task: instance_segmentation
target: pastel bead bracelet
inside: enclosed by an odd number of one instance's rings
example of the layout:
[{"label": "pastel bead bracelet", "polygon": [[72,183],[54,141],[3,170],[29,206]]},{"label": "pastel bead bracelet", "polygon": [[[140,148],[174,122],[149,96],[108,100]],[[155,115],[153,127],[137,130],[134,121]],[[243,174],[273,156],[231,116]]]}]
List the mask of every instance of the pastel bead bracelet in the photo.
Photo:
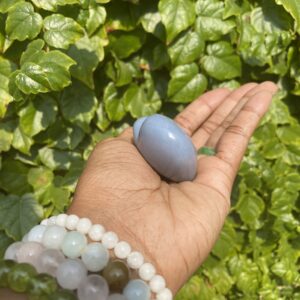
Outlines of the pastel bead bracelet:
[{"label": "pastel bead bracelet", "polygon": [[[49,257],[56,260],[56,263],[60,265],[57,270],[43,270],[52,275],[57,277],[58,282],[63,288],[75,290],[86,277],[86,270],[89,272],[97,272],[102,270],[105,275],[109,259],[109,250],[114,253],[115,258],[120,261],[110,262],[110,267],[114,264],[125,270],[126,268],[125,261],[130,269],[135,270],[140,279],[131,279],[126,285],[123,283],[122,287],[124,296],[120,294],[113,296],[118,300],[126,299],[133,300],[148,300],[152,291],[152,298],[159,300],[168,300],[172,299],[172,294],[170,290],[166,288],[166,283],[163,277],[156,274],[155,268],[152,264],[145,262],[142,254],[136,251],[132,251],[131,246],[126,241],[120,241],[116,233],[110,231],[106,232],[103,226],[98,224],[93,225],[89,219],[85,218],[80,218],[74,215],[62,214],[42,221],[40,225],[35,226],[23,239],[26,243],[17,242],[9,247],[6,252],[6,258],[20,261],[35,264],[34,257],[40,253],[39,263],[43,265],[43,260],[47,261]],[[84,280],[88,280],[87,285],[91,284],[106,285],[102,281],[102,276],[91,274]],[[73,278],[64,275],[75,269],[77,275]],[[84,294],[80,297],[80,291],[85,290],[81,288],[77,292],[79,299],[88,299]],[[115,299],[113,298],[105,298],[108,294],[108,290],[104,292],[103,299]],[[93,242],[87,243],[87,238]],[[44,249],[44,247],[48,249],[41,254]],[[27,255],[31,250],[32,255]],[[37,265],[37,270],[41,267]]]}]

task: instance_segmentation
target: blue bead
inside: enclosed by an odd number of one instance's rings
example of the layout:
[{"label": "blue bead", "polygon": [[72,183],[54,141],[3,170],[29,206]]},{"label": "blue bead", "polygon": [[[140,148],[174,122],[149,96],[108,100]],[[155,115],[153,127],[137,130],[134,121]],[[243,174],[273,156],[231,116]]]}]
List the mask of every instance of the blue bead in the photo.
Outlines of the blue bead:
[{"label": "blue bead", "polygon": [[145,117],[136,121],[134,125],[134,141],[136,146],[147,162],[161,175],[166,178],[176,182],[187,181],[193,180],[195,178],[197,171],[197,152],[189,136],[171,119],[161,115],[156,114],[149,117]]},{"label": "blue bead", "polygon": [[151,295],[150,289],[148,285],[143,281],[139,279],[135,279],[137,280],[131,280],[126,286],[123,291],[124,296],[128,299],[133,300],[149,300]]}]

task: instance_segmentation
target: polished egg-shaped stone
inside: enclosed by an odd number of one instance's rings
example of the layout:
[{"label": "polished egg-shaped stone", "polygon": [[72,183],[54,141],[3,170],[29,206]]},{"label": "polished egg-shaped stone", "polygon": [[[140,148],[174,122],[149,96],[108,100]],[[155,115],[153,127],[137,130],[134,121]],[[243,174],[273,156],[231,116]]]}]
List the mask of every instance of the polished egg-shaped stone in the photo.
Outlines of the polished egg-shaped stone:
[{"label": "polished egg-shaped stone", "polygon": [[134,125],[134,141],[137,148],[148,163],[162,176],[168,179],[176,182],[189,181],[193,180],[195,178],[197,170],[197,152],[189,136],[171,119],[161,115],[156,114],[151,116],[142,118],[137,120]]}]

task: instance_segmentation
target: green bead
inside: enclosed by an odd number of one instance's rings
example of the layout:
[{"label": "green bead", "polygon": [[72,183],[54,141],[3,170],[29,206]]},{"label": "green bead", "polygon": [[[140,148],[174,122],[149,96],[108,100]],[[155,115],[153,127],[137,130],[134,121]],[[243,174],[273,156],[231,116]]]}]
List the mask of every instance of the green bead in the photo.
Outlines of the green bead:
[{"label": "green bead", "polygon": [[16,264],[16,262],[12,260],[1,260],[0,263],[0,287],[8,287],[8,275],[12,269]]},{"label": "green bead", "polygon": [[122,292],[122,291],[129,281],[129,270],[126,264],[123,262],[119,260],[114,260],[116,261],[110,261],[107,266],[106,266],[102,272],[102,276],[106,279],[110,289],[110,291],[115,292]]},{"label": "green bead", "polygon": [[216,154],[216,150],[214,148],[208,147],[202,147],[198,150],[198,154],[201,154],[209,156],[214,156]]},{"label": "green bead", "polygon": [[47,300],[77,300],[77,298],[72,292],[65,290],[59,290],[61,291],[57,291],[51,295],[48,296]]},{"label": "green bead", "polygon": [[58,288],[58,286],[56,280],[51,276],[47,274],[39,274],[30,280],[30,295],[34,296],[49,295],[55,292]]},{"label": "green bead", "polygon": [[33,266],[29,264],[25,263],[19,263],[21,264],[16,264],[8,275],[8,282],[9,286],[12,290],[16,292],[23,293],[29,290],[29,287],[31,279],[37,274],[37,272]]}]

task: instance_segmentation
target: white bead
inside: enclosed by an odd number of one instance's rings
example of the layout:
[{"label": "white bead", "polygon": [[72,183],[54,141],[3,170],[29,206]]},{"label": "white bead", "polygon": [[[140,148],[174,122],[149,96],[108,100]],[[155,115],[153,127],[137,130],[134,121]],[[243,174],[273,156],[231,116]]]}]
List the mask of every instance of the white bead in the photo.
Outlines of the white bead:
[{"label": "white bead", "polygon": [[87,234],[89,231],[92,225],[92,223],[90,219],[86,218],[82,218],[78,221],[77,225],[76,230],[84,234]]},{"label": "white bead", "polygon": [[32,265],[36,267],[37,260],[38,258],[44,250],[44,248],[42,244],[35,242],[26,242],[28,243],[24,243],[19,249],[16,254],[16,256],[18,263],[27,263]]},{"label": "white bead", "polygon": [[142,279],[146,281],[150,281],[152,279],[156,272],[155,268],[152,264],[148,263],[144,263],[139,269],[139,275],[141,278]]},{"label": "white bead", "polygon": [[67,214],[59,214],[56,218],[56,225],[63,227],[67,226],[66,225],[66,223],[68,216]]},{"label": "white bead", "polygon": [[159,275],[156,275],[150,280],[149,285],[152,292],[157,293],[161,292],[166,286],[166,282],[164,278],[163,277]]},{"label": "white bead", "polygon": [[115,246],[114,251],[115,254],[117,258],[123,259],[127,258],[131,251],[131,247],[127,242],[123,241],[121,241]]},{"label": "white bead", "polygon": [[102,244],[108,249],[113,249],[116,245],[118,242],[118,237],[116,233],[112,232],[107,232],[103,235],[102,240]]},{"label": "white bead", "polygon": [[52,226],[48,226],[44,233],[43,238],[43,244],[46,248],[51,249],[60,249],[62,243],[65,236],[67,232],[66,229],[57,225],[50,225]]},{"label": "white bead", "polygon": [[24,242],[15,242],[12,244],[6,249],[4,257],[5,260],[12,260],[16,261],[17,259],[16,255],[18,251],[24,244]]},{"label": "white bead", "polygon": [[27,233],[27,234],[23,236],[22,241],[23,242],[28,242],[29,240],[28,239],[29,233]]},{"label": "white bead", "polygon": [[90,228],[90,229],[88,233],[88,237],[89,236],[91,240],[96,241],[96,242],[101,241],[102,238],[104,233],[105,233],[105,229],[102,225],[96,224]]},{"label": "white bead", "polygon": [[47,227],[43,225],[37,225],[30,230],[28,234],[27,240],[31,242],[35,242],[42,243],[43,236],[45,231]]},{"label": "white bead", "polygon": [[40,225],[44,225],[47,226],[48,224],[48,219],[45,219],[41,221]]},{"label": "white bead", "polygon": [[66,228],[69,230],[75,230],[77,226],[78,220],[79,222],[79,217],[75,215],[70,215],[67,217],[66,224]]},{"label": "white bead", "polygon": [[105,268],[107,265],[109,261],[109,253],[107,249],[100,243],[95,242],[97,243],[91,243],[86,246],[82,253],[81,257],[83,262],[88,270],[94,272],[98,272]]},{"label": "white bead", "polygon": [[135,269],[139,269],[142,265],[144,262],[144,258],[142,254],[140,252],[134,251],[135,252],[131,252],[127,258],[127,263],[130,268]]},{"label": "white bead", "polygon": [[66,259],[65,261],[60,264],[57,270],[56,274],[56,278],[59,284],[62,288],[67,289],[73,290],[77,289],[82,282],[86,279],[87,275],[87,270],[81,260],[77,259],[76,260],[72,259]]},{"label": "white bead", "polygon": [[56,216],[53,216],[49,218],[47,224],[48,226],[53,225],[57,224],[56,223]]},{"label": "white bead", "polygon": [[167,288],[164,289],[156,295],[156,300],[172,300],[173,298],[172,292]]}]

